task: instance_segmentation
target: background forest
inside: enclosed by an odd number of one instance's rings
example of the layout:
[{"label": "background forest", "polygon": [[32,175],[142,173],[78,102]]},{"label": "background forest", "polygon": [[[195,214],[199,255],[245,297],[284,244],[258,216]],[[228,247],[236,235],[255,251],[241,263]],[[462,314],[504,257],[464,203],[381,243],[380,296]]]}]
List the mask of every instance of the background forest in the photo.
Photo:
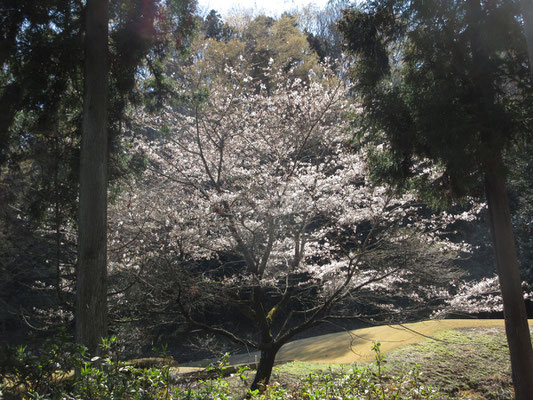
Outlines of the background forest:
[{"label": "background forest", "polygon": [[[530,290],[533,280],[532,82],[520,5],[512,0],[481,2],[431,1],[427,2],[377,1],[356,5],[344,0],[332,0],[322,9],[310,5],[273,17],[243,10],[222,18],[216,10],[200,13],[193,2],[175,0],[159,1],[113,0],[107,3],[104,101],[103,147],[86,150],[99,141],[89,136],[91,77],[86,38],[91,36],[91,2],[50,0],[41,2],[5,0],[0,6],[0,146],[0,344],[6,348],[1,360],[7,366],[10,346],[38,346],[49,336],[72,335],[95,356],[106,352],[93,341],[113,335],[121,360],[150,356],[159,345],[181,363],[256,348],[261,354],[250,390],[261,390],[269,382],[277,351],[290,340],[348,328],[447,317],[503,318],[503,303],[498,277],[506,276],[492,248],[498,233],[492,174],[506,185],[519,272],[511,292],[524,299],[527,315],[531,315]],[[85,211],[102,196],[100,239],[104,271],[90,268],[94,250],[83,246],[93,240],[81,224],[97,221]],[[93,308],[99,321],[81,311],[84,289],[100,303]],[[103,172],[103,195],[84,184],[84,177]],[[529,398],[518,387],[515,379],[516,398]],[[84,152],[103,157],[101,166]]]}]

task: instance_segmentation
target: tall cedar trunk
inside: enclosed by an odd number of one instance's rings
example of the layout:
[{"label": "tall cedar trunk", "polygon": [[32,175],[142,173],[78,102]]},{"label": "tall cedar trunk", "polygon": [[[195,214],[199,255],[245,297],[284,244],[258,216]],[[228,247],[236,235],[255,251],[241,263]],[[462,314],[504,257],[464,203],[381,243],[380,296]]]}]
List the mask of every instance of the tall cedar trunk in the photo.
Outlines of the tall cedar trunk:
[{"label": "tall cedar trunk", "polygon": [[528,53],[529,61],[529,67],[530,73],[533,80],[533,0],[521,0],[521,5],[524,22],[525,33],[526,37]]},{"label": "tall cedar trunk", "polygon": [[80,162],[79,226],[76,305],[76,340],[87,347],[90,353],[96,353],[101,339],[107,335],[107,265],[106,261],[107,242],[107,146],[108,140],[107,135],[108,57],[108,0],[87,0],[85,51],[85,84]]},{"label": "tall cedar trunk", "polygon": [[521,287],[519,270],[505,182],[502,172],[502,162],[498,158],[489,165],[485,173],[486,183],[486,192],[490,217],[493,246],[495,251],[497,267],[503,302],[506,333],[511,357],[512,377],[515,390],[515,399],[520,400],[529,400],[533,398],[533,351],[525,306]]},{"label": "tall cedar trunk", "polygon": [[250,388],[252,391],[255,390],[263,391],[266,387],[270,380],[272,371],[274,364],[276,355],[280,347],[281,346],[270,346],[266,349],[261,350],[261,354],[259,364],[257,367],[257,371],[251,386]]},{"label": "tall cedar trunk", "polygon": [[[500,131],[503,127],[486,127],[484,134],[485,145],[493,147],[492,157],[487,158],[484,165],[486,192],[491,223],[491,230],[504,308],[504,313],[507,339],[510,351],[513,383],[515,391],[515,398],[519,400],[533,399],[533,353],[524,301],[522,293],[518,263],[511,220],[501,156],[501,149],[496,143],[495,138],[505,133]],[[494,85],[495,79],[492,64],[484,37],[484,33],[480,28],[480,21],[486,20],[486,11],[483,10],[481,0],[467,0],[466,9],[466,18],[469,26],[468,33],[472,47],[473,75],[477,83],[476,87],[479,110],[484,114],[477,116],[482,120],[488,116],[499,111],[493,106],[497,103]]]}]

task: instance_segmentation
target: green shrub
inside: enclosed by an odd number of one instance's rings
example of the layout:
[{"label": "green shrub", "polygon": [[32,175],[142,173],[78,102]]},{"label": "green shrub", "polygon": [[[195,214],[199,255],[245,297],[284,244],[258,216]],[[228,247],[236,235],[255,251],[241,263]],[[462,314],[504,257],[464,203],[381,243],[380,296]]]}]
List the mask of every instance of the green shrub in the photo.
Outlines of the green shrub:
[{"label": "green shrub", "polygon": [[84,347],[74,344],[64,332],[60,331],[51,338],[44,340],[41,346],[36,350],[31,349],[27,346],[20,346],[16,347],[8,346],[4,348],[0,357],[0,392],[7,398],[15,398],[22,397],[24,393],[29,398],[41,394],[53,397],[58,397],[68,389],[71,382],[68,378],[72,376],[72,372],[83,365],[84,355]]},{"label": "green shrub", "polygon": [[276,399],[333,400],[341,399],[348,400],[434,400],[447,398],[433,388],[422,383],[420,379],[421,372],[416,368],[401,376],[388,376],[385,372],[384,367],[386,363],[385,357],[381,352],[380,344],[376,343],[371,347],[375,354],[375,360],[374,365],[361,368],[355,365],[347,371],[325,373],[309,374],[299,388],[291,393],[276,386],[270,386],[265,393],[257,397],[259,399],[272,400]]},{"label": "green shrub", "polygon": [[[72,343],[66,335],[62,334],[52,339],[44,341],[39,351],[30,351],[27,347],[7,348],[0,369],[5,380],[0,385],[0,396],[6,399],[73,400],[77,399],[90,400],[122,399],[128,400],[237,400],[246,394],[249,399],[266,400],[338,400],[436,400],[444,397],[420,381],[420,371],[416,368],[401,376],[388,376],[383,369],[386,361],[377,343],[372,348],[377,356],[373,366],[362,368],[356,366],[340,372],[310,374],[293,385],[285,387],[275,382],[268,386],[264,392],[245,392],[242,385],[239,394],[228,382],[223,373],[227,363],[228,356],[207,368],[214,379],[199,380],[188,386],[170,385],[170,362],[162,364],[157,368],[140,368],[127,362],[119,361],[115,349],[116,341],[114,337],[103,341],[100,356],[89,358],[82,347]],[[246,368],[240,368],[235,375],[247,385]],[[164,350],[163,359],[169,359]]]}]

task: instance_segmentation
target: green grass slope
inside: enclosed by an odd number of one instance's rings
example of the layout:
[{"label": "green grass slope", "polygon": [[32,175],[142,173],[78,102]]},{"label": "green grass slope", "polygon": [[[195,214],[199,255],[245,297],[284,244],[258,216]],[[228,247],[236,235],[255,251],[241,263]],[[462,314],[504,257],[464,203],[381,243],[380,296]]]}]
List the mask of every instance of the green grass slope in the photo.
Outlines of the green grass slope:
[{"label": "green grass slope", "polygon": [[[380,342],[382,351],[385,354],[395,349],[417,343],[432,337],[440,332],[456,329],[504,327],[504,321],[495,319],[451,319],[449,320],[435,320],[397,325],[386,325],[318,336],[290,342],[281,348],[277,357],[277,361],[302,361],[315,363],[338,364],[363,363],[370,362],[374,359],[374,355],[370,348],[372,343]],[[528,322],[533,326],[533,319]]]}]

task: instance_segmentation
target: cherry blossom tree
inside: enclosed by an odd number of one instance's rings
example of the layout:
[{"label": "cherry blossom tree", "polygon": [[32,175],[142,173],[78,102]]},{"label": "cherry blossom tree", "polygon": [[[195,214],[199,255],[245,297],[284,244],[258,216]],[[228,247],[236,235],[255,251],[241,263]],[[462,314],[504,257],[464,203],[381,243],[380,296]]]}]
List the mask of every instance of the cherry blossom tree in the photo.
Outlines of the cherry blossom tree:
[{"label": "cherry blossom tree", "polygon": [[[245,84],[251,80],[246,68],[226,67],[224,77],[208,76],[191,67],[188,76],[189,104],[169,105],[156,117],[140,112],[137,117],[137,135],[132,144],[148,156],[150,166],[142,184],[122,196],[111,212],[114,223],[111,248],[120,249],[121,256],[112,262],[112,268],[128,268],[151,289],[147,297],[160,296],[165,298],[163,310],[175,305],[187,321],[195,326],[261,352],[259,364],[251,388],[257,389],[268,383],[277,351],[294,336],[327,319],[343,299],[361,294],[361,301],[374,292],[372,307],[391,311],[391,296],[409,296],[412,303],[425,304],[439,300],[458,278],[448,267],[463,245],[442,240],[438,232],[453,218],[432,216],[425,220],[417,212],[419,207],[409,194],[395,195],[386,187],[372,185],[367,178],[364,151],[353,151],[346,132],[349,121],[345,116],[356,111],[348,99],[348,82],[326,66],[316,72],[311,70],[307,80],[289,79],[287,71],[269,68],[263,72],[272,78],[269,90]],[[240,313],[248,325],[254,325],[255,335],[244,335],[240,326],[214,325],[209,313],[222,307],[229,313]],[[408,262],[401,251],[416,242],[426,249]],[[146,265],[164,270],[159,281],[150,280]],[[408,283],[425,271],[426,277],[418,279],[416,294]],[[436,273],[429,273],[429,259],[433,268],[442,268]]]}]

